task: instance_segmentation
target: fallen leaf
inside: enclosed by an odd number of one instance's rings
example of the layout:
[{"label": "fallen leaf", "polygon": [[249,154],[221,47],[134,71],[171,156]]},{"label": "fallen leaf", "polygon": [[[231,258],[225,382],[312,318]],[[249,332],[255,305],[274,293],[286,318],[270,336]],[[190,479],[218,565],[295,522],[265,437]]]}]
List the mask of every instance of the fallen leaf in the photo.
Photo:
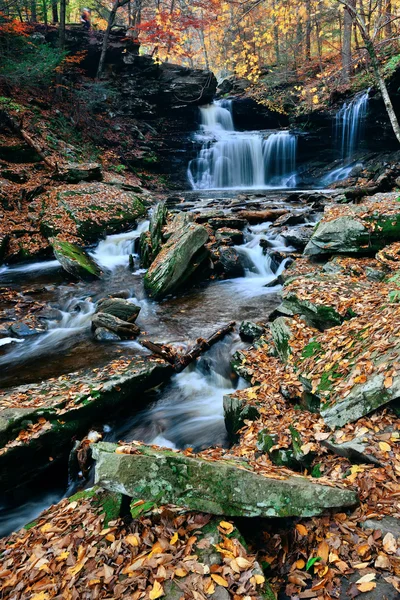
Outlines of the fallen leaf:
[{"label": "fallen leaf", "polygon": [[224,587],[228,587],[229,584],[228,583],[222,576],[215,574],[211,574],[211,578],[219,585],[223,586]]},{"label": "fallen leaf", "polygon": [[301,524],[296,524],[296,529],[300,535],[304,536],[307,535],[308,532],[305,526]]},{"label": "fallen leaf", "polygon": [[397,550],[397,543],[395,538],[392,533],[388,532],[383,539],[383,547],[385,551],[389,554],[395,554]]},{"label": "fallen leaf", "polygon": [[164,591],[162,585],[156,580],[152,589],[149,594],[149,599],[151,600],[155,600],[160,597],[164,595]]}]

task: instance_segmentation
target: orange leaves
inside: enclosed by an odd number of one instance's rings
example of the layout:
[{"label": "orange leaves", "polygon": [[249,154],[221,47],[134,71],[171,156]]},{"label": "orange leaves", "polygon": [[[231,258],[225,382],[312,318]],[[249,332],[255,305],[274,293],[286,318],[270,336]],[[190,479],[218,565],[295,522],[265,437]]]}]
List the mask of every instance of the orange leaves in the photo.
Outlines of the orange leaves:
[{"label": "orange leaves", "polygon": [[304,525],[300,524],[296,524],[296,529],[301,536],[306,536],[308,532],[306,527]]}]

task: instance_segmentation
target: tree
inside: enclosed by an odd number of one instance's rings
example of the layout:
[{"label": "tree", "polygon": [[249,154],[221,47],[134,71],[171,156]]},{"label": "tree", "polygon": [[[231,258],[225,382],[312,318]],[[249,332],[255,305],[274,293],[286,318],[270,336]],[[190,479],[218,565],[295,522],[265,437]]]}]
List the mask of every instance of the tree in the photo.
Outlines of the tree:
[{"label": "tree", "polygon": [[380,89],[386,110],[391,124],[396,137],[400,144],[400,126],[392,104],[382,72],[380,67],[373,40],[371,35],[370,30],[365,21],[363,13],[354,6],[352,0],[336,0],[339,2],[348,10],[358,29],[362,38],[369,56],[376,81]]},{"label": "tree", "polygon": [[[352,13],[346,5],[344,8],[343,31],[342,54],[343,79],[346,84],[349,83],[352,71],[352,61],[351,42],[352,38],[353,18]],[[354,0],[348,0],[349,5],[355,10],[356,1]]]},{"label": "tree", "polygon": [[[110,33],[113,26],[118,9],[124,5],[128,4],[129,0],[115,0],[111,11],[110,12],[108,20],[107,28],[104,34],[103,43],[96,76],[99,80],[103,72],[104,66],[107,50]],[[65,0],[61,0],[61,2],[65,2]]]}]

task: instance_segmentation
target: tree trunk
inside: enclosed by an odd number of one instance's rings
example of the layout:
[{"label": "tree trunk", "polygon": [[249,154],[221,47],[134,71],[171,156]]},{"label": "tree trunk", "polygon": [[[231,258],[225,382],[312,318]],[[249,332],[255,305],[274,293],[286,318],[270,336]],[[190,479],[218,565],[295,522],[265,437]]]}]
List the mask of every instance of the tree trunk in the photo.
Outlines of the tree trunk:
[{"label": "tree trunk", "polygon": [[47,7],[47,2],[46,0],[42,0],[43,18],[44,23],[46,26],[46,28],[48,24]]},{"label": "tree trunk", "polygon": [[58,11],[57,0],[53,0],[52,3],[52,19],[53,23],[58,23]]},{"label": "tree trunk", "polygon": [[31,21],[32,23],[36,23],[37,21],[37,15],[36,4],[36,0],[31,0]]},{"label": "tree trunk", "polygon": [[379,64],[372,41],[364,38],[365,44],[370,57],[376,80],[379,86],[386,110],[395,135],[400,144],[400,126],[391,101],[384,78],[381,72]]},{"label": "tree trunk", "polygon": [[[353,18],[351,13],[349,9],[345,5],[344,12],[344,24],[343,31],[342,54],[342,67],[343,77],[344,83],[348,84],[349,83],[352,71],[352,61],[351,46],[352,32]],[[352,6],[355,6],[355,0],[349,0]]]},{"label": "tree trunk", "polygon": [[311,31],[312,27],[311,18],[311,4],[310,0],[306,2],[307,16],[306,24],[305,41],[305,58],[308,63],[311,59]]},{"label": "tree trunk", "polygon": [[390,39],[392,36],[393,31],[391,18],[392,20],[392,7],[391,0],[388,0],[386,4],[385,17],[385,33],[387,38]]},{"label": "tree trunk", "polygon": [[116,15],[118,9],[121,5],[119,0],[115,0],[111,11],[109,16],[107,28],[104,34],[103,42],[102,47],[98,68],[96,76],[96,79],[100,79],[103,72],[106,55],[108,43],[108,41],[110,34]]},{"label": "tree trunk", "polygon": [[60,16],[59,37],[59,46],[61,50],[65,50],[65,33],[66,11],[66,0],[60,0]]}]

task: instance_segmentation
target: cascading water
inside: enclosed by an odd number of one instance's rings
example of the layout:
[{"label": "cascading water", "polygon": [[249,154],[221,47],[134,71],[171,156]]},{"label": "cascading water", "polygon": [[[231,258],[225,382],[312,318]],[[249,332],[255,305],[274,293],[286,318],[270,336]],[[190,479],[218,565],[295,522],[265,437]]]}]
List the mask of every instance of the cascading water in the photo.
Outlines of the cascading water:
[{"label": "cascading water", "polygon": [[353,161],[355,155],[363,139],[367,112],[369,93],[369,88],[367,91],[355,98],[349,103],[345,103],[336,115],[334,125],[334,143],[340,154],[343,165],[330,172],[323,180],[323,184],[329,184],[347,178],[356,165]]},{"label": "cascading water", "polygon": [[369,89],[367,91],[354,99],[349,104],[345,103],[336,115],[335,122],[335,144],[340,148],[342,161],[348,160],[352,158],[359,145],[362,140],[364,129],[369,93]]},{"label": "cascading water", "polygon": [[287,131],[272,132],[268,135],[258,131],[242,132],[235,131],[232,115],[232,102],[224,100],[200,108],[201,124],[197,139],[202,142],[202,147],[197,158],[189,162],[188,177],[193,189],[234,189],[291,188],[296,186],[295,174],[297,141],[296,136]]}]

